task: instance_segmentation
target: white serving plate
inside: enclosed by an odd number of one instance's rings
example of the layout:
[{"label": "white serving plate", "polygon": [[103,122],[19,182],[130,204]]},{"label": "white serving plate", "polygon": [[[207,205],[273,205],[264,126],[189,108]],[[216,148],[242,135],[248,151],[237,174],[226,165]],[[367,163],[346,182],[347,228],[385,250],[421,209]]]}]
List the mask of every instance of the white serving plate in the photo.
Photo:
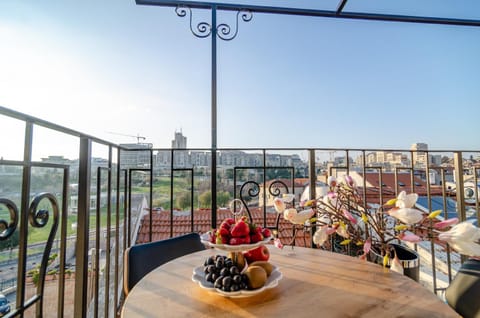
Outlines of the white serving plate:
[{"label": "white serving plate", "polygon": [[241,290],[234,292],[226,292],[220,289],[214,288],[212,283],[205,280],[205,275],[203,270],[204,266],[200,266],[193,269],[192,281],[196,282],[202,288],[207,290],[221,295],[227,297],[237,298],[244,297],[250,297],[258,294],[264,291],[264,290],[276,287],[283,276],[276,266],[273,265],[273,269],[264,286],[260,288],[253,290]]},{"label": "white serving plate", "polygon": [[226,244],[215,244],[210,242],[210,232],[209,234],[208,232],[201,235],[201,242],[208,247],[216,248],[217,249],[226,251],[233,252],[247,251],[252,250],[262,245],[268,244],[273,237],[274,236],[271,236],[267,238],[265,238],[261,241],[251,244],[232,245]]}]

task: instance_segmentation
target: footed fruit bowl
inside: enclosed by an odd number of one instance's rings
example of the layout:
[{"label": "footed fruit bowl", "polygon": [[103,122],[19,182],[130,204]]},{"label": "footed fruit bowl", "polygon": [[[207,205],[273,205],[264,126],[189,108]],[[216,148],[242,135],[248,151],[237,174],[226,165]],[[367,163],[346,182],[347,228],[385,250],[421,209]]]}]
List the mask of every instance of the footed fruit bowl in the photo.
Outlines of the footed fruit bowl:
[{"label": "footed fruit bowl", "polygon": [[206,280],[204,272],[203,266],[198,267],[194,268],[193,272],[192,281],[199,284],[198,285],[202,288],[211,292],[221,295],[221,296],[234,298],[249,297],[256,295],[268,289],[276,287],[278,283],[282,278],[282,274],[275,265],[273,269],[265,284],[261,287],[256,289],[248,290],[250,289],[241,289],[237,291],[224,291],[221,289],[214,287],[214,284]]},{"label": "footed fruit bowl", "polygon": [[205,246],[218,249],[218,250],[222,250],[230,252],[236,252],[247,251],[252,250],[262,245],[267,244],[273,239],[273,236],[267,237],[262,240],[255,243],[249,244],[229,245],[231,244],[216,244],[211,242],[211,233],[208,232],[201,235],[201,241]]}]

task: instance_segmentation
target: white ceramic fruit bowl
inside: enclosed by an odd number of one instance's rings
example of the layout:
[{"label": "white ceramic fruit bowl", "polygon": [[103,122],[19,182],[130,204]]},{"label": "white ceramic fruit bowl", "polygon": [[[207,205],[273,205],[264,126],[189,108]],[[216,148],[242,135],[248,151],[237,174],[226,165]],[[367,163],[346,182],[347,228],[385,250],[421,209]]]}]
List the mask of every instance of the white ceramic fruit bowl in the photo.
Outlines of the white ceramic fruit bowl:
[{"label": "white ceramic fruit bowl", "polygon": [[210,242],[210,232],[209,234],[208,232],[201,235],[201,241],[205,246],[215,248],[221,250],[232,252],[236,252],[253,250],[254,249],[262,245],[268,244],[273,237],[273,236],[266,238],[265,238],[261,241],[251,244],[230,245],[228,244],[215,244]]},{"label": "white ceramic fruit bowl", "polygon": [[264,286],[260,288],[253,290],[241,290],[234,292],[227,292],[217,288],[213,288],[213,283],[206,281],[203,266],[196,267],[193,271],[192,281],[197,283],[200,287],[209,291],[226,297],[237,298],[246,297],[250,297],[259,294],[265,290],[273,288],[277,286],[279,281],[283,278],[282,274],[274,264],[273,269]]}]

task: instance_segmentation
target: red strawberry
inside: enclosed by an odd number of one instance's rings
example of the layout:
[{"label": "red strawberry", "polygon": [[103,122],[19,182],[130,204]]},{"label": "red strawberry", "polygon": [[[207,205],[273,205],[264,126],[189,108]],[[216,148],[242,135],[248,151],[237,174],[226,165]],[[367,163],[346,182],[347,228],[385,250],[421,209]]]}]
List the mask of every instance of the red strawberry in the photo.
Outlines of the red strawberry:
[{"label": "red strawberry", "polygon": [[254,233],[250,235],[251,243],[256,243],[263,240],[263,235],[259,232],[254,232]]},{"label": "red strawberry", "polygon": [[230,234],[229,230],[224,228],[221,228],[217,231],[219,232],[221,236],[228,236],[226,237],[230,236]]},{"label": "red strawberry", "polygon": [[217,244],[228,244],[229,242],[229,241],[228,237],[220,235],[220,232],[217,231],[217,234],[215,242]]},{"label": "red strawberry", "polygon": [[262,231],[262,233],[265,238],[269,238],[271,235],[271,233],[270,229],[266,228],[265,227]]},{"label": "red strawberry", "polygon": [[216,242],[216,234],[217,230],[215,229],[213,229],[210,233],[210,242],[215,244]]},{"label": "red strawberry", "polygon": [[242,219],[241,219],[232,227],[230,232],[232,236],[233,237],[237,237],[248,236],[250,232],[248,224]]},{"label": "red strawberry", "polygon": [[248,236],[240,237],[234,237],[230,238],[229,243],[231,245],[249,244],[250,242],[250,236],[246,235]]},{"label": "red strawberry", "polygon": [[226,219],[221,223],[220,228],[224,228],[229,231],[230,231],[231,225],[235,223],[235,220],[232,218],[228,218]]}]

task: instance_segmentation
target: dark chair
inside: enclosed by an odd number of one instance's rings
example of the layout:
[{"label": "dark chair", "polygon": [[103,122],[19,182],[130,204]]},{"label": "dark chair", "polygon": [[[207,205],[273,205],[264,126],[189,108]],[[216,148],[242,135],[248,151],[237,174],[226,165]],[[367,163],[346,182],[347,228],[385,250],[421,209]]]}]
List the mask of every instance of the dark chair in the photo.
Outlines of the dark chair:
[{"label": "dark chair", "polygon": [[465,318],[480,317],[480,260],[470,259],[463,263],[457,274],[450,284],[446,289],[445,296],[448,304],[458,313]]},{"label": "dark chair", "polygon": [[201,242],[199,234],[195,233],[191,233],[184,235],[159,241],[132,246],[124,251],[124,281],[123,285],[126,296],[136,283],[152,270],[159,266],[176,258],[205,249],[205,247]]}]

